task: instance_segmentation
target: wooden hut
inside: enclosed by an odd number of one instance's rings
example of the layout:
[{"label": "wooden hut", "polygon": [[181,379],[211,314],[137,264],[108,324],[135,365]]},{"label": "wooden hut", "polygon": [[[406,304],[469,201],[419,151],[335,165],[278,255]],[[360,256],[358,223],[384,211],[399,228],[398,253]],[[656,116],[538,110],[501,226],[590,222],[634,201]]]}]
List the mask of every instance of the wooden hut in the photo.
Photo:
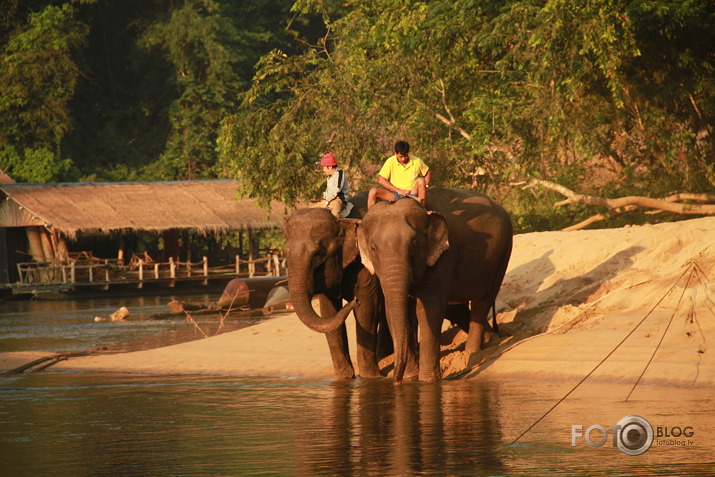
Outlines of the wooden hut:
[{"label": "wooden hut", "polygon": [[[270,212],[257,207],[251,199],[237,198],[237,182],[230,180],[139,183],[79,183],[33,184],[0,183],[0,284],[24,283],[22,264],[43,264],[47,266],[66,266],[79,258],[72,254],[84,253],[79,259],[97,260],[96,250],[73,250],[72,244],[84,242],[96,244],[105,251],[114,246],[112,257],[103,257],[119,267],[129,265],[125,240],[142,233],[154,234],[161,239],[163,252],[176,269],[181,260],[191,263],[191,256],[180,257],[179,245],[181,238],[185,243],[188,233],[210,236],[231,231],[247,231],[279,227],[285,212],[285,206],[277,201],[271,204]],[[68,283],[67,270],[54,269],[54,276],[33,277],[32,282]],[[203,268],[209,266],[203,257]],[[105,286],[111,282],[107,275]]]}]

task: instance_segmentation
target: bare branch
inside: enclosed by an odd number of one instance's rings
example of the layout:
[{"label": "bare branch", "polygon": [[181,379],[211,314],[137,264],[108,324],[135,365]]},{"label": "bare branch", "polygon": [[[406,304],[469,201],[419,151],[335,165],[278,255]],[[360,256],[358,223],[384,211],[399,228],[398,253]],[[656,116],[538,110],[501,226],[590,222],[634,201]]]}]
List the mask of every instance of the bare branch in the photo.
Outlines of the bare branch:
[{"label": "bare branch", "polygon": [[[656,199],[638,196],[630,196],[613,199],[609,199],[577,193],[559,184],[549,181],[534,178],[527,182],[527,185],[538,185],[566,196],[567,200],[558,202],[558,205],[577,203],[599,206],[610,210],[634,206],[654,209],[686,215],[715,215],[715,204],[693,204],[676,202],[673,195],[665,199]],[[711,194],[693,194],[686,193],[677,195],[680,200],[697,200],[692,198],[697,196],[699,201],[708,201],[712,199]]]},{"label": "bare branch", "polygon": [[434,116],[450,128],[456,131],[463,137],[468,140],[472,139],[471,135],[458,126],[452,121],[449,120],[440,114],[433,111]]},{"label": "bare branch", "polygon": [[446,95],[446,88],[442,79],[438,77],[439,85],[434,87],[441,94],[441,102],[444,109],[449,118],[431,109],[426,104],[416,99],[412,99],[418,104],[430,111],[437,119],[451,129],[457,132],[464,138],[468,140],[472,140],[472,136],[466,131],[457,125],[456,121],[447,104]]},{"label": "bare branch", "polygon": [[568,231],[581,230],[594,223],[612,218],[621,213],[632,211],[637,209],[640,207],[633,205],[635,206],[628,206],[610,211],[603,214],[597,214],[591,217],[571,226],[560,229],[563,231]]},{"label": "bare branch", "polygon": [[675,193],[664,198],[664,200],[672,202],[691,201],[703,202],[708,203],[715,203],[715,194],[702,193],[698,194],[690,193]]}]

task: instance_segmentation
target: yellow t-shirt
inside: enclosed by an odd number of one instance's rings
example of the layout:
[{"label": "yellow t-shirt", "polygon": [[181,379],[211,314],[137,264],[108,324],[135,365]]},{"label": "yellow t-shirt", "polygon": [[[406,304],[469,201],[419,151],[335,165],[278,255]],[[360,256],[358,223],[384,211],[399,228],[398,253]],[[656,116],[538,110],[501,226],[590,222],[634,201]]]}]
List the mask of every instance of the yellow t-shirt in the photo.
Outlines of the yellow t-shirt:
[{"label": "yellow t-shirt", "polygon": [[418,177],[426,175],[430,168],[419,158],[411,155],[408,163],[404,166],[399,163],[396,154],[387,159],[378,174],[386,179],[399,189],[412,190]]}]

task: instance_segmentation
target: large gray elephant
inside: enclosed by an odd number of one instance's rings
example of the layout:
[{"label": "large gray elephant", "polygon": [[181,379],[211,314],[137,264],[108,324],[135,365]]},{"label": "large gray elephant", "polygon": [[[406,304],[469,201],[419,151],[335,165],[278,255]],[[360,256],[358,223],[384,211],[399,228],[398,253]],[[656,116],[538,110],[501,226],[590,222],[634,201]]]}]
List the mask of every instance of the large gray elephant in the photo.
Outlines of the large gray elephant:
[{"label": "large gray elephant", "polygon": [[449,314],[448,305],[470,303],[466,352],[473,353],[480,349],[488,325],[487,316],[494,303],[506,271],[512,248],[513,232],[509,215],[501,206],[489,198],[471,191],[435,187],[428,190],[426,208],[411,198],[403,198],[393,202],[377,202],[363,218],[358,228],[358,241],[361,259],[367,269],[378,276],[384,293],[387,318],[393,338],[395,356],[394,379],[397,384],[401,382],[408,362],[414,359],[414,353],[408,297],[416,298],[416,315],[419,326],[419,380],[433,381],[441,378],[439,359],[439,340],[443,319]]},{"label": "large gray elephant", "polygon": [[[355,377],[355,371],[349,354],[347,332],[344,322],[352,309],[356,319],[357,355],[360,377],[380,377],[378,359],[392,350],[385,347],[378,350],[378,323],[385,323],[383,298],[377,278],[365,269],[359,260],[356,233],[358,221],[352,218],[336,219],[328,209],[319,208],[297,209],[283,221],[283,230],[287,240],[283,250],[287,260],[289,294],[297,315],[306,326],[315,331],[325,333],[333,362],[335,378],[348,379]],[[365,212],[367,194],[363,193],[350,199],[353,204],[352,214],[358,215]],[[320,307],[319,315],[312,309],[311,298],[318,294]],[[351,303],[342,308],[343,298]],[[387,330],[384,325],[379,334],[383,336]],[[388,342],[391,347],[389,339],[381,338],[380,343]]]}]

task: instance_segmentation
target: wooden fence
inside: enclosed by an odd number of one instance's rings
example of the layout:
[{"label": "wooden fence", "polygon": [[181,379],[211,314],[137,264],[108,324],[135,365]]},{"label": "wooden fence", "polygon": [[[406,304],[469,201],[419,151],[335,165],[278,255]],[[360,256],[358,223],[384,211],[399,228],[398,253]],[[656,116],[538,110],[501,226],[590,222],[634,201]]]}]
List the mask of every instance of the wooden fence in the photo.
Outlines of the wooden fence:
[{"label": "wooden fence", "polygon": [[77,285],[103,285],[135,283],[139,289],[145,283],[162,281],[171,283],[178,280],[195,279],[206,279],[233,276],[281,276],[286,274],[285,261],[277,254],[271,254],[264,257],[245,260],[236,255],[234,264],[217,267],[209,267],[207,256],[196,262],[182,262],[171,259],[167,262],[146,261],[141,258],[136,258],[126,265],[118,259],[102,259],[82,257],[77,259],[71,258],[65,262],[34,262],[18,263],[19,281],[18,286],[41,284],[64,285],[71,287]]}]

